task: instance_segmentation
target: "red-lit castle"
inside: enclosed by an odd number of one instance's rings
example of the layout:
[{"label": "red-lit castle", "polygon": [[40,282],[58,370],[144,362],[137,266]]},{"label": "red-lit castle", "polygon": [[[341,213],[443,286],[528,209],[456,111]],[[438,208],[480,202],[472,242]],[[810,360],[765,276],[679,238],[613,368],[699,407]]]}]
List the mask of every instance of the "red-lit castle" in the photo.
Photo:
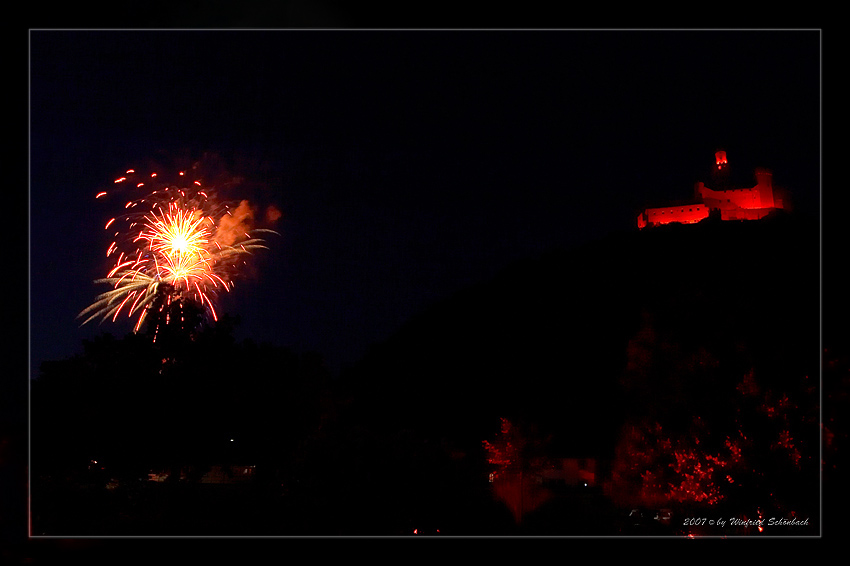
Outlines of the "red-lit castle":
[{"label": "red-lit castle", "polygon": [[730,188],[728,182],[728,164],[725,151],[715,152],[716,162],[713,178],[716,189],[707,188],[703,182],[697,182],[694,188],[694,203],[658,208],[647,208],[638,216],[637,223],[640,229],[649,226],[673,223],[693,224],[708,218],[711,211],[719,211],[721,220],[753,220],[765,217],[773,210],[784,208],[782,197],[774,192],[771,172],[765,169],[755,169],[756,186],[749,188]]}]

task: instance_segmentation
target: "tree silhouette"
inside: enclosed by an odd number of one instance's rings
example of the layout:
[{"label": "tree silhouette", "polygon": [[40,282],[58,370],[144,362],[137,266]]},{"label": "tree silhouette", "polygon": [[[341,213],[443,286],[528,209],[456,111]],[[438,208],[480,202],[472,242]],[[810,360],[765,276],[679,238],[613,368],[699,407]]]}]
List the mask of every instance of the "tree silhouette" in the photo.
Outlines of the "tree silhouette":
[{"label": "tree silhouette", "polygon": [[[303,451],[304,440],[320,426],[322,406],[319,402],[328,378],[320,356],[294,353],[286,348],[234,339],[236,320],[225,315],[215,324],[184,324],[183,328],[160,326],[156,343],[152,339],[157,318],[142,332],[119,339],[107,333],[83,344],[83,352],[69,359],[46,362],[32,384],[31,414],[33,519],[37,532],[62,535],[71,534],[102,535],[124,527],[123,534],[168,534],[205,534],[264,533],[284,520],[271,511],[280,503],[281,485],[293,490],[293,462],[313,454]],[[195,483],[212,465],[256,465],[254,479],[247,487],[252,495],[242,500],[223,500],[217,507],[196,497]],[[169,487],[147,481],[149,471],[170,471],[175,481],[184,469],[186,480],[171,486],[172,495],[152,496]],[[170,322],[183,311],[189,321],[192,306],[171,302]],[[118,526],[115,509],[106,508],[107,501],[120,502],[127,526]],[[230,509],[251,504],[251,513],[229,516]],[[183,524],[168,509],[180,508],[186,518]],[[201,507],[180,507],[183,501],[195,500]],[[137,510],[141,500],[149,502],[144,512]],[[85,514],[74,510],[85,505]]]}]

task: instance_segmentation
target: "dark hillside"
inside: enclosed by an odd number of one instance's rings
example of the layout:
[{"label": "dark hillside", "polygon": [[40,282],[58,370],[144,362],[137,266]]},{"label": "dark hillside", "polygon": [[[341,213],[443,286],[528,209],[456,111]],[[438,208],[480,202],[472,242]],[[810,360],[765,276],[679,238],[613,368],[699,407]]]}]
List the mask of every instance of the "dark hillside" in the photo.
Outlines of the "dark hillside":
[{"label": "dark hillside", "polygon": [[[173,358],[140,334],[117,339],[107,335],[86,344],[82,355],[46,364],[32,388],[33,521],[35,532],[49,534],[179,534],[393,535],[440,529],[441,534],[493,536],[518,533],[518,516],[524,533],[617,534],[617,512],[636,493],[645,500],[690,504],[721,496],[734,510],[781,501],[782,509],[815,515],[818,483],[816,381],[819,364],[819,260],[817,227],[792,216],[780,215],[755,222],[710,222],[615,234],[585,246],[519,262],[489,282],[450,297],[410,320],[395,336],[376,346],[353,369],[333,380],[319,357],[233,338],[233,319],[204,329]],[[519,464],[520,480],[550,470],[559,457],[599,461],[591,495],[518,499],[496,496],[488,479],[494,465],[484,440],[501,447],[500,439],[525,447],[504,461]],[[255,468],[243,485],[205,485],[215,467]],[[722,458],[729,464],[694,487],[683,483],[681,474]],[[578,504],[595,515],[580,525],[566,509]],[[665,474],[662,493],[649,492],[646,476]],[[151,472],[169,471],[170,482],[148,482]],[[734,475],[735,483],[718,492],[717,482]],[[686,455],[688,466],[670,467]]]},{"label": "dark hillside", "polygon": [[799,376],[800,372],[817,373],[819,338],[819,259],[817,226],[783,213],[757,222],[706,222],[696,225],[673,225],[614,235],[579,249],[553,252],[541,258],[517,263],[490,283],[460,293],[416,317],[388,341],[376,347],[344,378],[364,426],[423,429],[469,448],[496,428],[499,416],[537,421],[576,451],[606,451],[623,418],[623,399],[618,384],[627,368],[628,344],[646,324],[687,353],[701,348],[720,360],[732,380],[753,366],[776,383]]}]

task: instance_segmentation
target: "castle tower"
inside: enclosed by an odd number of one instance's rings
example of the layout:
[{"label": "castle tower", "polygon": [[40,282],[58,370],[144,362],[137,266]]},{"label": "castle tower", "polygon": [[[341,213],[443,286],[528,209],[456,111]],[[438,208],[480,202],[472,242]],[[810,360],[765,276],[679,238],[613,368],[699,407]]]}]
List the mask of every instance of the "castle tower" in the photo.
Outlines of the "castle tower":
[{"label": "castle tower", "polygon": [[761,208],[774,208],[775,206],[772,183],[772,172],[766,169],[760,168],[755,170],[755,173],[757,184],[755,188],[758,192]]},{"label": "castle tower", "polygon": [[711,179],[713,185],[711,188],[715,190],[725,190],[729,188],[729,165],[727,159],[725,150],[719,150],[715,152],[715,165],[712,171]]}]

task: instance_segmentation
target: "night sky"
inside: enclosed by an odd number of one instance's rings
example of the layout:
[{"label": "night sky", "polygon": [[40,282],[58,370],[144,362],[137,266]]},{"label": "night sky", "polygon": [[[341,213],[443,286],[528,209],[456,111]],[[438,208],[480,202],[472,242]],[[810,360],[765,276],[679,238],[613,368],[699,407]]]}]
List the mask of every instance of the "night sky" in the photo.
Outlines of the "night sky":
[{"label": "night sky", "polygon": [[755,166],[773,169],[775,184],[789,189],[796,211],[818,218],[820,207],[820,33],[816,31],[561,31],[477,30],[79,31],[30,31],[30,358],[33,378],[41,362],[82,353],[82,341],[107,331],[122,337],[133,323],[80,326],[75,316],[106,288],[92,283],[109,269],[102,225],[120,211],[93,198],[126,170],[156,156],[218,154],[235,163],[251,184],[250,200],[282,210],[269,250],[254,260],[251,274],[221,301],[221,310],[240,318],[238,337],[321,353],[335,372],[357,361],[371,345],[385,340],[413,315],[471,285],[484,282],[515,261],[598,239],[613,232],[635,230],[640,209],[691,197],[695,181],[707,181],[716,149],[726,149],[731,168],[747,180]]}]

